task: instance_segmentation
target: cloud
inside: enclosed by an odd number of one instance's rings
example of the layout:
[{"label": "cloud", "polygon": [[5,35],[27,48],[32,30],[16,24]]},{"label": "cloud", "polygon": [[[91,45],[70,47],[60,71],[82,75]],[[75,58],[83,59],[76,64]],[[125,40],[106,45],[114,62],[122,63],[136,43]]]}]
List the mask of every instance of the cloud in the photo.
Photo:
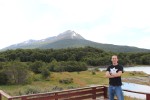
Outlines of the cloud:
[{"label": "cloud", "polygon": [[0,41],[1,43],[0,48],[8,45],[24,41],[30,39],[42,39],[47,37],[54,36],[65,31],[69,29],[75,31],[80,34],[87,39],[90,40],[101,43],[108,43],[120,45],[131,45],[139,47],[141,46],[144,48],[150,48],[148,44],[142,45],[144,40],[148,41],[147,38],[150,38],[150,19],[149,21],[150,16],[149,11],[150,7],[149,5],[150,1],[144,0],[145,1],[137,0],[124,0],[126,1],[116,0],[111,1],[103,0],[36,0],[38,1],[30,0],[21,1],[19,0],[7,0],[3,1],[0,1],[0,14],[1,12],[0,21],[0,25],[1,29],[0,32],[2,35]]},{"label": "cloud", "polygon": [[150,48],[150,43],[149,45],[150,41],[150,35],[149,37],[145,37],[140,39],[141,40],[137,40],[134,44],[131,44],[141,48],[146,48],[144,47],[149,48]]},{"label": "cloud", "polygon": [[91,22],[96,19],[100,18],[105,13],[107,12],[104,12],[110,8],[109,6],[104,6],[107,5],[111,5],[109,4],[105,1],[93,0],[95,1],[89,0],[62,0],[64,1],[60,0],[54,0],[56,1],[48,0],[43,0],[45,1],[40,1],[46,4],[48,4],[57,10],[61,16],[60,16],[62,20],[66,22],[67,23],[76,23]]},{"label": "cloud", "polygon": [[150,19],[149,21],[150,16],[149,12],[148,14],[150,8],[149,5],[150,1],[133,0],[131,1],[132,0],[128,1],[130,0],[127,0],[123,1],[117,1],[115,6],[114,4],[114,10],[112,11],[114,11],[112,19],[114,24],[115,22],[125,27],[133,28],[137,27],[135,28],[143,28],[150,25]]}]

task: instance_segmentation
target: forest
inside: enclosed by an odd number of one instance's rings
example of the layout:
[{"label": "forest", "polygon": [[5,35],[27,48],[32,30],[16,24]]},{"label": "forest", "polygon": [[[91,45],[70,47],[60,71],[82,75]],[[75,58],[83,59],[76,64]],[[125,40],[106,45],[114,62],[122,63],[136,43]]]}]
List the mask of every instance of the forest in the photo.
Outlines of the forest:
[{"label": "forest", "polygon": [[36,75],[39,74],[41,75],[43,79],[47,79],[51,74],[51,72],[66,72],[64,71],[71,72],[77,72],[84,71],[88,69],[88,67],[102,67],[107,66],[111,64],[111,56],[114,55],[118,55],[119,59],[119,63],[124,66],[145,65],[150,65],[150,52],[143,52],[139,53],[133,52],[124,53],[120,52],[116,53],[112,52],[107,52],[103,50],[97,48],[89,47],[86,47],[82,48],[77,48],[57,49],[24,49],[8,50],[1,52],[0,53],[0,84],[28,84],[35,80],[37,80]]}]

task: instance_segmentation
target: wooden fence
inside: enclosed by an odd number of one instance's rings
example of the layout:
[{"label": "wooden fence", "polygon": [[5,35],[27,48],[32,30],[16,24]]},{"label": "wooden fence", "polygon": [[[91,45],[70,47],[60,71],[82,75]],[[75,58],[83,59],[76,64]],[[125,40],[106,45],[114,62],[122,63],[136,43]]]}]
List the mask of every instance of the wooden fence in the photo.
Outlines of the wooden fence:
[{"label": "wooden fence", "polygon": [[[108,99],[107,94],[107,88],[109,87],[105,86],[91,86],[93,87],[88,87],[73,89],[66,90],[60,91],[51,92],[43,93],[33,94],[27,95],[15,96],[11,96],[0,90],[0,100],[95,100],[99,98],[101,98],[100,100],[104,99],[106,100]],[[135,91],[127,90],[124,89],[123,91],[135,93],[142,94],[146,95],[146,100],[150,100],[150,93],[139,92]]]},{"label": "wooden fence", "polygon": [[7,100],[79,100],[88,99],[93,100],[100,97],[107,98],[107,87],[103,86],[92,86],[94,87],[90,87],[80,88],[67,90],[59,91],[52,92],[42,93],[28,95],[16,96],[10,96],[2,91],[0,91],[0,100],[4,100],[1,98],[7,98]]}]

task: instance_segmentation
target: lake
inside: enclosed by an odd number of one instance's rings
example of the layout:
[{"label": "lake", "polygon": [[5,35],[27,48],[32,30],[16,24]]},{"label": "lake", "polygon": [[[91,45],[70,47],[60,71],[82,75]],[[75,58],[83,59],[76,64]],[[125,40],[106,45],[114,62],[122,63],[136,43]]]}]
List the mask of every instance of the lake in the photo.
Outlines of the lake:
[{"label": "lake", "polygon": [[[135,66],[133,67],[124,67],[124,71],[142,71],[148,74],[150,74],[150,66]],[[106,70],[106,68],[100,68],[101,71]]]},{"label": "lake", "polygon": [[124,70],[127,71],[142,71],[148,74],[150,74],[150,66],[137,66],[133,67],[125,67]]}]

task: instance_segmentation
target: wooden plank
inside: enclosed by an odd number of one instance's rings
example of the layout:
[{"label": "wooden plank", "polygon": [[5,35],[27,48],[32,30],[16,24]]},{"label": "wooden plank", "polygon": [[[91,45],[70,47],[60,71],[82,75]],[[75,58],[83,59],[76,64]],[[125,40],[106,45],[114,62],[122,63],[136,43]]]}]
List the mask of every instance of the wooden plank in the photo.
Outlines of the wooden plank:
[{"label": "wooden plank", "polygon": [[146,100],[150,100],[150,94],[146,94]]},{"label": "wooden plank", "polygon": [[89,91],[75,91],[66,93],[66,92],[61,94],[57,94],[59,95],[55,98],[61,99],[59,98],[66,98],[70,97],[68,98],[80,96],[88,95],[92,94],[92,90],[87,90]]},{"label": "wooden plank", "polygon": [[2,100],[2,94],[0,92],[0,100]]},{"label": "wooden plank", "polygon": [[[45,100],[47,100],[48,97],[49,99],[60,99],[60,98],[75,98],[76,95],[76,98],[79,98],[81,97],[85,99],[90,96],[89,95],[91,95],[90,97],[91,98],[91,96],[94,96],[92,95],[92,90],[86,90],[84,91],[82,90],[82,91],[65,92],[65,93],[57,94],[57,96],[53,95],[54,96],[40,97],[39,96],[35,98],[32,98],[27,100],[36,100],[37,98],[43,98],[43,100],[45,99]],[[103,93],[97,93],[95,96],[97,97],[97,96],[102,96],[103,95]],[[42,100],[42,99],[39,99],[39,100]],[[88,95],[88,96],[87,95]]]},{"label": "wooden plank", "polygon": [[88,95],[84,96],[76,97],[64,99],[62,100],[80,100],[87,99],[91,98],[92,100],[92,95]]},{"label": "wooden plank", "polygon": [[140,94],[146,94],[144,95],[149,94],[150,94],[150,93],[146,92],[140,92],[129,90],[123,89],[123,91],[135,93]]},{"label": "wooden plank", "polygon": [[49,100],[51,99],[47,96],[48,97],[42,97],[30,98],[25,99],[27,100]]},{"label": "wooden plank", "polygon": [[104,92],[103,89],[105,88],[96,88],[96,90],[94,91],[99,92]]},{"label": "wooden plank", "polygon": [[11,98],[11,96],[7,94],[1,90],[0,89],[1,99],[3,95],[4,97],[8,98]]}]

